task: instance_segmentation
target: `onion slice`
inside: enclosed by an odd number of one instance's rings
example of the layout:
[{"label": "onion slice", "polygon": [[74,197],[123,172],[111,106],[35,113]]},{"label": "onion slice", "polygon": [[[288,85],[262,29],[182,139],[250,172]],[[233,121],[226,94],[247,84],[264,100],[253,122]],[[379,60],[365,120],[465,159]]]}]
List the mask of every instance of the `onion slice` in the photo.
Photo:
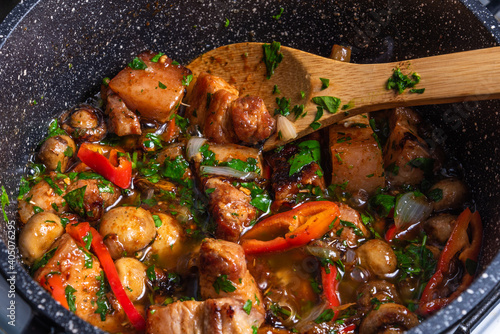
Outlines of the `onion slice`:
[{"label": "onion slice", "polygon": [[394,220],[396,225],[399,230],[401,230],[408,226],[425,220],[429,217],[432,212],[433,208],[431,203],[427,200],[426,196],[420,193],[416,194],[413,192],[408,192],[401,196],[397,202],[394,213]]},{"label": "onion slice", "polygon": [[203,165],[199,167],[202,174],[206,174],[217,175],[235,178],[246,180],[255,179],[259,177],[258,173],[250,172],[244,172],[225,166],[207,166]]},{"label": "onion slice", "polygon": [[281,134],[281,139],[286,141],[287,140],[292,139],[297,137],[297,133],[294,124],[289,120],[285,117],[281,115],[278,115],[277,120],[277,127],[278,135]]},{"label": "onion slice", "polygon": [[187,158],[190,160],[200,153],[200,148],[204,145],[207,140],[206,138],[200,137],[191,137],[191,138],[188,142],[187,146],[187,150],[186,155],[187,153]]}]

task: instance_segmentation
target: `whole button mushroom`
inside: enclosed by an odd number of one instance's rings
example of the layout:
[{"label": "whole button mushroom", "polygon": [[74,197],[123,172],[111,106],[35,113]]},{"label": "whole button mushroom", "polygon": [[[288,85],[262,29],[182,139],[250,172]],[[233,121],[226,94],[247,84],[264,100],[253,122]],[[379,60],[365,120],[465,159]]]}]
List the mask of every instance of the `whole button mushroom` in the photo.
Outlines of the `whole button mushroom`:
[{"label": "whole button mushroom", "polygon": [[139,207],[117,207],[104,214],[101,220],[100,228],[99,232],[104,238],[113,258],[117,259],[126,255],[133,255],[138,251],[144,248],[155,238],[156,232],[155,224],[152,216],[150,212]]},{"label": "whole button mushroom", "polygon": [[382,278],[396,270],[397,264],[397,259],[392,249],[389,244],[379,239],[372,239],[360,246],[357,252],[358,257],[361,266],[369,270],[375,275]]},{"label": "whole button mushroom", "polygon": [[43,164],[45,165],[48,171],[53,171],[59,168],[62,173],[66,171],[68,167],[70,159],[72,158],[76,151],[76,146],[74,141],[69,136],[63,135],[48,138],[42,145],[38,154],[38,157]]}]

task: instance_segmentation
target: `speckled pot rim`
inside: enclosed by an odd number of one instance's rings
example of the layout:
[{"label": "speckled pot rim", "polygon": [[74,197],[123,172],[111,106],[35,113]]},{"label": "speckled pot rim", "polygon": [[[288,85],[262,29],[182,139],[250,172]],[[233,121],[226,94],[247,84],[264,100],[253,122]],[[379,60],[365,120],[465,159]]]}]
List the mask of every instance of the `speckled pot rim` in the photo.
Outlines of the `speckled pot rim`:
[{"label": "speckled pot rim", "polygon": [[[34,306],[34,311],[44,315],[53,320],[55,324],[61,325],[66,331],[76,333],[103,333],[102,331],[82,320],[58,304],[45,290],[35,283],[21,264],[16,261],[13,270],[9,266],[9,248],[0,240],[0,273],[5,276],[14,271],[16,275],[16,282],[17,292]],[[450,329],[468,313],[475,312],[475,308],[482,300],[487,299],[489,294],[500,280],[500,254],[497,254],[493,260],[485,270],[464,293],[467,297],[461,296],[451,304],[409,332],[414,334],[427,333],[440,333]],[[0,25],[0,50],[11,33],[29,12],[34,9],[41,0],[22,0],[5,19]],[[500,43],[500,31],[497,20],[476,0],[460,0],[478,19],[482,24],[494,37],[496,41]],[[18,259],[18,253],[16,248],[16,256]]]}]

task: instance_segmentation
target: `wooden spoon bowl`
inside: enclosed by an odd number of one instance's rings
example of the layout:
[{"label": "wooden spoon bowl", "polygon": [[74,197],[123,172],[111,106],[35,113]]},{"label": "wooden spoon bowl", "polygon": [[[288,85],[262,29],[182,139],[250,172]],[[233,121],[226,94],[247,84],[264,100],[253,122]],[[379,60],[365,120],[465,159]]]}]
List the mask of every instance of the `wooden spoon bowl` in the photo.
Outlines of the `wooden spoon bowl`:
[{"label": "wooden spoon bowl", "polygon": [[[290,100],[290,107],[303,104],[307,113],[305,117],[295,120],[294,114],[287,117],[294,123],[297,133],[296,139],[315,131],[310,125],[314,120],[318,106],[311,100],[318,96],[332,96],[340,99],[340,105],[336,113],[325,112],[319,123],[324,127],[361,113],[403,106],[411,106],[460,102],[470,100],[483,100],[500,98],[500,47],[490,48],[383,64],[358,64],[341,62],[287,47],[281,47],[280,51],[283,55],[283,59],[270,79],[266,79],[266,67],[263,60],[263,43],[240,43],[220,47],[197,58],[188,65],[195,77],[201,72],[205,71],[223,78],[239,90],[241,96],[254,95],[261,97],[272,114],[278,98],[285,97]],[[397,67],[405,74],[417,73],[422,78],[415,88],[425,88],[424,94],[410,93],[408,89],[401,94],[387,88],[387,82]],[[264,143],[264,150],[269,150],[288,142],[280,139],[276,133]],[[329,79],[330,85],[325,89],[320,78]],[[280,93],[274,93],[276,85]]]}]

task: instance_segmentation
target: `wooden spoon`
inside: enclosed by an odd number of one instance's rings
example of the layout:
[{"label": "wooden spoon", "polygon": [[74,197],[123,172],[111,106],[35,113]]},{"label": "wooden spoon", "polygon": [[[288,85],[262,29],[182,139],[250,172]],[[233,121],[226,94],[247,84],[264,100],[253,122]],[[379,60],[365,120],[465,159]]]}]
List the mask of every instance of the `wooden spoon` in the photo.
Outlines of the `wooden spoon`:
[{"label": "wooden spoon", "polygon": [[[299,104],[305,105],[306,116],[295,121],[294,115],[287,116],[294,124],[299,138],[315,131],[310,125],[314,120],[317,110],[317,105],[311,101],[315,96],[332,96],[340,99],[340,107],[336,113],[330,113],[325,110],[323,117],[319,120],[321,127],[327,126],[360,113],[402,106],[412,106],[458,102],[470,100],[483,100],[500,98],[500,47],[477,50],[383,64],[356,64],[337,61],[287,47],[280,47],[283,59],[270,79],[266,79],[266,69],[263,59],[263,43],[239,43],[218,48],[198,57],[187,66],[195,76],[204,71],[222,77],[240,91],[240,96],[255,95],[262,98],[271,114],[277,106],[276,98],[285,97],[291,99],[290,108]],[[410,93],[408,88],[402,95],[386,88],[388,79],[392,76],[394,68],[400,68],[404,74],[418,73],[422,79],[414,88],[425,88],[424,94]],[[269,150],[287,142],[279,139],[275,133],[264,143],[264,150]],[[329,79],[329,87],[322,89],[321,78]],[[280,94],[272,93],[275,84],[279,90]]]}]

